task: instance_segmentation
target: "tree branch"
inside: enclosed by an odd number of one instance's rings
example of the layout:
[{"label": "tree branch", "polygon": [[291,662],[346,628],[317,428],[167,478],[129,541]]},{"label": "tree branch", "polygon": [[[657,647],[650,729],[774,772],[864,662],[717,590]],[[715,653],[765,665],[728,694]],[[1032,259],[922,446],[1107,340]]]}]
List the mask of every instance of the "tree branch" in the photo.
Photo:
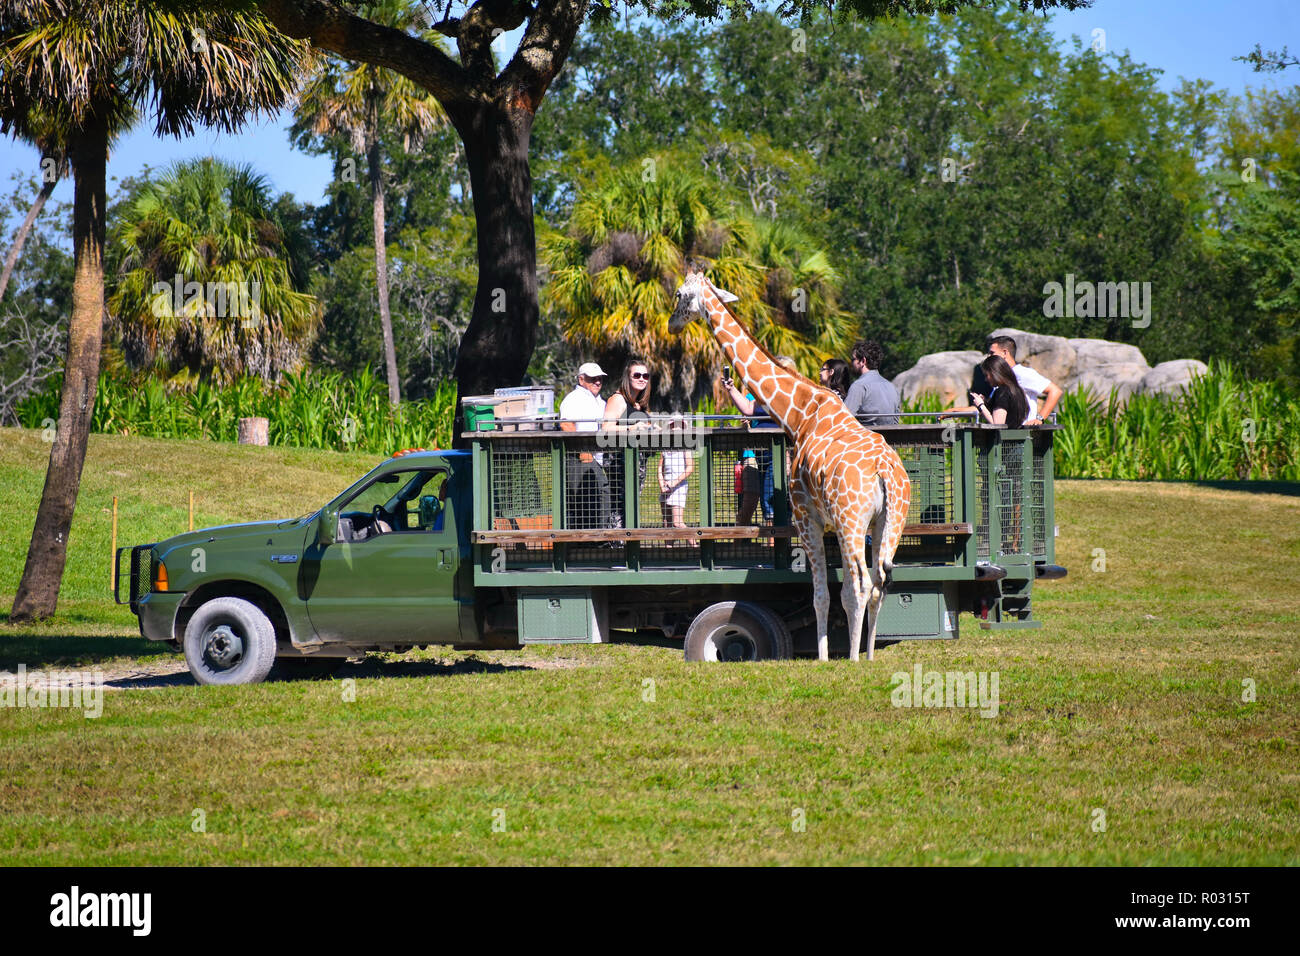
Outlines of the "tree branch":
[{"label": "tree branch", "polygon": [[292,37],[308,39],[314,46],[330,51],[348,59],[394,70],[408,77],[429,91],[445,106],[468,100],[487,91],[475,83],[463,67],[434,45],[396,29],[380,25],[353,14],[332,0],[256,0],[257,7],[282,32]]},{"label": "tree branch", "polygon": [[589,0],[538,0],[532,9],[527,29],[514,56],[498,78],[498,88],[507,92],[513,98],[523,98],[518,104],[535,112],[551,83],[565,62],[577,32],[586,14]]}]

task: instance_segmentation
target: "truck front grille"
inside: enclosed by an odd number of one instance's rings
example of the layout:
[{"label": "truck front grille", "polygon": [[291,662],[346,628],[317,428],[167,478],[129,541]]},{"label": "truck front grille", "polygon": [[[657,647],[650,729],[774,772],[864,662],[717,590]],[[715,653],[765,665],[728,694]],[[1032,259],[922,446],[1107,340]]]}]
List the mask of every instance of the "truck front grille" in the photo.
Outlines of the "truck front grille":
[{"label": "truck front grille", "polygon": [[[129,603],[132,613],[138,613],[139,599],[150,591],[154,568],[150,555],[153,543],[118,549],[115,556],[114,583],[114,598],[117,603]],[[124,601],[120,592],[123,569],[122,557],[124,552],[129,552],[126,570],[128,579],[128,598]]]}]

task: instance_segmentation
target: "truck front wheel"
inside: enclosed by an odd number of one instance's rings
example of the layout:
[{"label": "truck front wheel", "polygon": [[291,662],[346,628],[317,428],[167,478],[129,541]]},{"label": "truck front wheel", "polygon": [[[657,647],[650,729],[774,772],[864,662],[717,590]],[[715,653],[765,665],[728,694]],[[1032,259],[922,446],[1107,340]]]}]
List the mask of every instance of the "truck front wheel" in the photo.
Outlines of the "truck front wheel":
[{"label": "truck front wheel", "polygon": [[259,683],[267,677],[275,660],[276,646],[274,627],[265,613],[254,604],[241,598],[223,597],[210,600],[199,607],[187,623],[183,644],[187,664],[196,681],[204,685],[233,685]]},{"label": "truck front wheel", "polygon": [[762,606],[749,602],[720,602],[709,607],[696,616],[685,636],[685,660],[690,661],[752,661],[788,659],[792,657],[792,642],[788,629],[778,615]]}]

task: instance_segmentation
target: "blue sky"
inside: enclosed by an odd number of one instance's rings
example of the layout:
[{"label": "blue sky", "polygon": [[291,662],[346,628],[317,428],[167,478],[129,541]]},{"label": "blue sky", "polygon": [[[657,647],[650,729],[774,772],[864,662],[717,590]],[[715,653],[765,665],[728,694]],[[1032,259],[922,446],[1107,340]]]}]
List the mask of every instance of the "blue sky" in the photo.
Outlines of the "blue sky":
[{"label": "blue sky", "polygon": [[[1279,76],[1257,74],[1231,57],[1249,52],[1259,42],[1267,49],[1286,45],[1300,53],[1300,5],[1294,0],[1254,0],[1248,4],[1232,0],[1097,0],[1090,9],[1052,15],[1052,29],[1064,44],[1074,33],[1090,44],[1094,29],[1104,30],[1107,50],[1128,50],[1134,59],[1164,71],[1163,87],[1174,88],[1180,76],[1204,78],[1236,94],[1248,87],[1269,87],[1300,82],[1300,69],[1294,68]],[[319,202],[332,171],[327,158],[309,156],[290,148],[286,131],[290,119],[283,114],[233,136],[203,131],[183,140],[154,138],[147,125],[122,138],[109,160],[110,193],[115,179],[138,173],[145,164],[160,168],[177,159],[214,155],[230,161],[251,163],[269,178],[278,191],[291,191],[300,201]],[[7,184],[14,171],[36,171],[39,157],[29,146],[0,139],[0,186]],[[500,53],[504,55],[518,42],[518,31],[500,38]],[[71,185],[62,182],[55,197],[70,202]]]}]

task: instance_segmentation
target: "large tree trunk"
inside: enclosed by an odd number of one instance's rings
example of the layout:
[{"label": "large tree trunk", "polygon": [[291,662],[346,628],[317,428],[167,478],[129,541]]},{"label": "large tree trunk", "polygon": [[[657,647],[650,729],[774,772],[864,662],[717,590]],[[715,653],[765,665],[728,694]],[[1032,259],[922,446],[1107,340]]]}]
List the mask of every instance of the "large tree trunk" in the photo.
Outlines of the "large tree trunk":
[{"label": "large tree trunk", "polygon": [[525,107],[486,102],[468,114],[457,113],[452,117],[465,145],[476,217],[479,276],[471,319],[460,345],[455,372],[461,395],[492,393],[493,387],[518,384],[522,380],[534,350],[539,317],[536,254],[529,149],[534,113]]},{"label": "large tree trunk", "polygon": [[75,273],[60,411],[42,495],[23,572],[9,620],[24,621],[51,616],[56,610],[58,594],[66,561],[68,539],[80,483],[97,386],[104,313],[105,186],[108,138],[105,125],[95,122],[74,136],[69,145],[75,192],[73,226]]},{"label": "large tree trunk", "polygon": [[368,146],[367,155],[372,196],[374,244],[377,290],[390,404],[397,405],[400,400],[400,394],[391,317],[386,262],[385,198],[383,189],[380,150],[378,142],[374,141]]},{"label": "large tree trunk", "polygon": [[57,178],[45,181],[16,235],[14,243],[6,257],[0,279],[0,301],[2,301],[13,271],[32,226],[57,184]]}]

